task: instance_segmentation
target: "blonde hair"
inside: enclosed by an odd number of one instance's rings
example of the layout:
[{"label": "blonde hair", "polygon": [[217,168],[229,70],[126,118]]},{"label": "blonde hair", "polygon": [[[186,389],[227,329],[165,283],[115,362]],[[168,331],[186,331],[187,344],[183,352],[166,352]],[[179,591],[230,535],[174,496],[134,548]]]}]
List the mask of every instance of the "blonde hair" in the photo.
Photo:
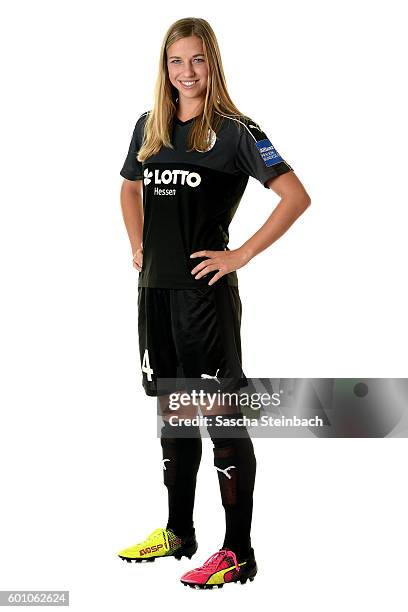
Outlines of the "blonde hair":
[{"label": "blonde hair", "polygon": [[170,129],[176,112],[178,91],[171,83],[168,75],[167,62],[167,49],[179,39],[191,36],[196,36],[201,38],[208,67],[208,76],[206,94],[202,113],[193,120],[187,145],[189,151],[193,150],[204,151],[208,148],[210,129],[216,133],[222,119],[220,115],[226,115],[237,118],[244,116],[233,103],[228,93],[218,42],[212,28],[206,20],[199,18],[183,18],[173,23],[168,29],[164,37],[160,52],[159,69],[155,87],[153,108],[148,114],[145,125],[143,142],[137,157],[138,161],[143,162],[149,157],[159,152],[162,146],[172,148]]}]

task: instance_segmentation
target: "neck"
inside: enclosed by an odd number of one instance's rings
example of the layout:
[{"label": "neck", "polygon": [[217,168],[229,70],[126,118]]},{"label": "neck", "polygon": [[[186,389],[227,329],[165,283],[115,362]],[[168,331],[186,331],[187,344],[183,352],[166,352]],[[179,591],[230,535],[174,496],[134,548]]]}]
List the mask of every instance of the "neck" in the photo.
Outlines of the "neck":
[{"label": "neck", "polygon": [[176,112],[177,117],[182,121],[184,121],[196,116],[199,115],[202,110],[203,106],[203,102],[201,101],[197,102],[196,100],[183,100],[178,102],[178,106]]}]

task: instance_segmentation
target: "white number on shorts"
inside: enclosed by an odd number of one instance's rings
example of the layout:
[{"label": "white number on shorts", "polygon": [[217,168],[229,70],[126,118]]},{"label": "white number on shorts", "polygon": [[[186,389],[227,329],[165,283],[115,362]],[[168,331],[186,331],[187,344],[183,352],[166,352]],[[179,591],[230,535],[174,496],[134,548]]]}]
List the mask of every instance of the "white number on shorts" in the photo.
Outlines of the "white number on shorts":
[{"label": "white number on shorts", "polygon": [[153,370],[150,366],[148,351],[146,347],[143,357],[142,366],[142,372],[145,372],[149,381],[152,381],[152,378]]}]

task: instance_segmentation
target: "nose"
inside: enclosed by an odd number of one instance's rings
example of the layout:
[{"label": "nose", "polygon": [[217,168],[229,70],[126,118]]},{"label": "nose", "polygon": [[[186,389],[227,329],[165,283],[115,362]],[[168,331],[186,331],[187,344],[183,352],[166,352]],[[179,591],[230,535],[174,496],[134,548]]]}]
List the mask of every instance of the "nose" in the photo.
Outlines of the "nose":
[{"label": "nose", "polygon": [[192,63],[187,62],[185,69],[185,73],[184,73],[186,78],[182,80],[187,80],[187,78],[192,78],[195,76],[195,72]]}]

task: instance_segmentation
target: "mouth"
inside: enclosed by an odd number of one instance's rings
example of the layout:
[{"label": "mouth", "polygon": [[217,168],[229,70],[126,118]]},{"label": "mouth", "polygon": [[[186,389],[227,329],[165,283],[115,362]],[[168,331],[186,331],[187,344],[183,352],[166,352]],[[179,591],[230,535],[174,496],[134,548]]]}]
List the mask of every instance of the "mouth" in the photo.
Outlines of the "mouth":
[{"label": "mouth", "polygon": [[191,89],[197,84],[198,80],[183,81],[179,80],[178,82],[186,89]]}]

